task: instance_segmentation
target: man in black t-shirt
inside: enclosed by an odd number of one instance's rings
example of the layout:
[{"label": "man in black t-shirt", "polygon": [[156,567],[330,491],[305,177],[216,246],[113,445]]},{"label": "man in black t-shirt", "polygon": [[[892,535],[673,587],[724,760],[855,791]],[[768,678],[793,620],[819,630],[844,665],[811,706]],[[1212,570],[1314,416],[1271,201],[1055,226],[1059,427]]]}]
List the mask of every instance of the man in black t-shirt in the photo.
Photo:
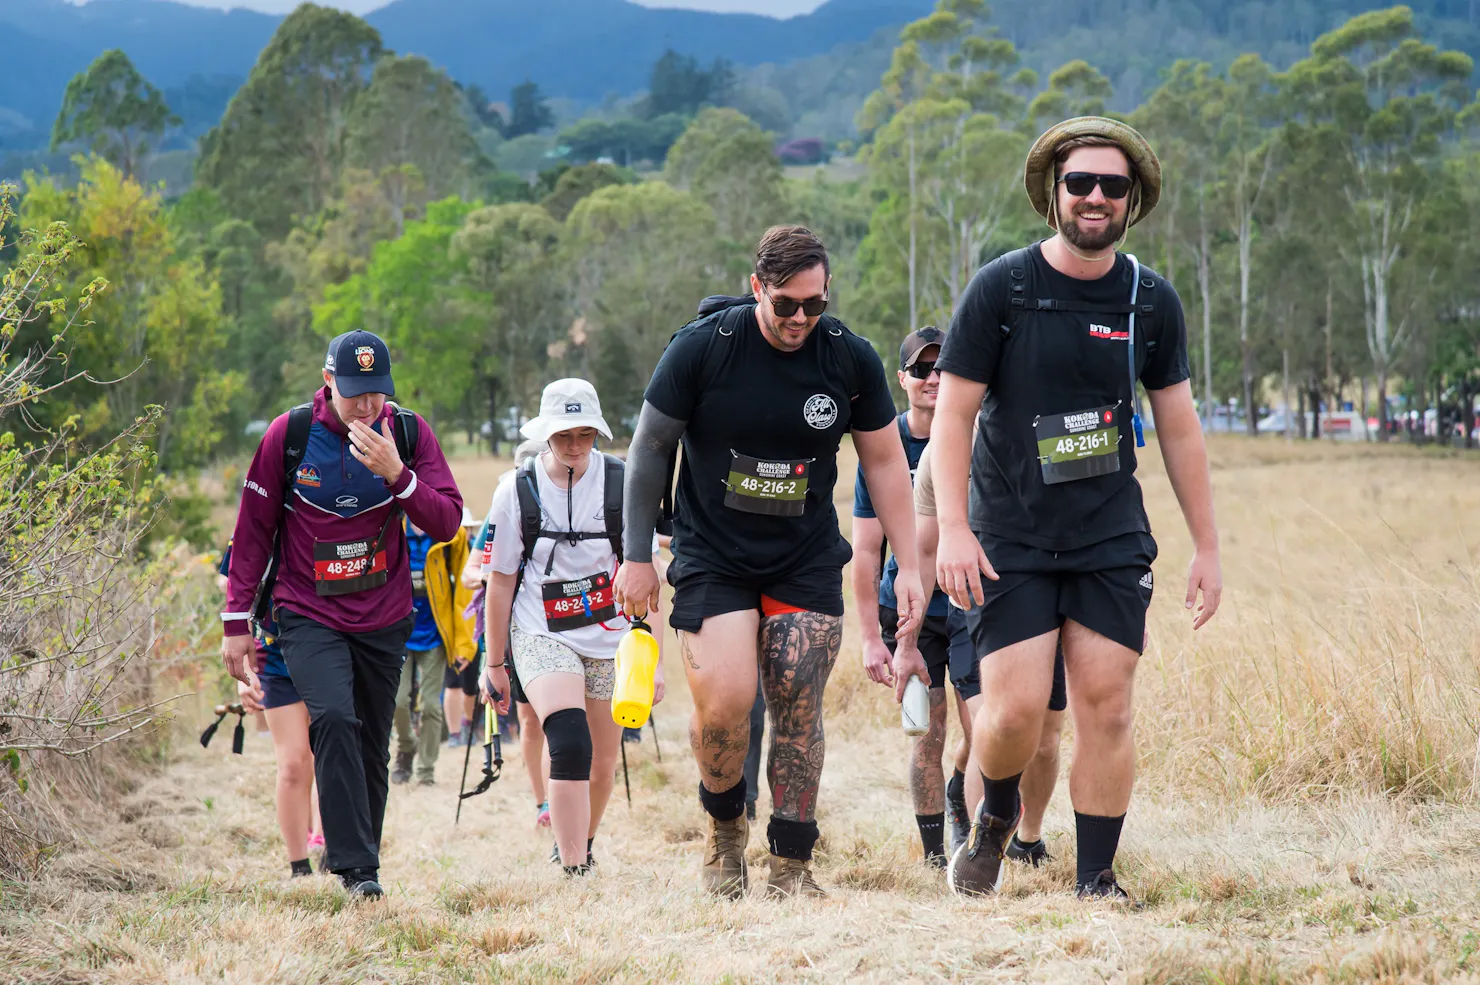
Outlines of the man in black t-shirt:
[{"label": "man in black t-shirt", "polygon": [[[1088,116],[1058,124],[1038,139],[1027,158],[1025,183],[1031,202],[1057,234],[1040,244],[1002,256],[979,271],[960,300],[939,364],[943,375],[932,440],[939,518],[938,583],[968,614],[986,701],[975,721],[973,748],[984,777],[984,796],[968,842],[953,855],[949,869],[952,888],[963,894],[992,893],[1001,883],[1001,857],[1020,816],[1019,777],[1034,754],[1051,682],[1055,645],[1062,640],[1076,739],[1070,786],[1076,813],[1079,896],[1128,900],[1112,869],[1133,782],[1132,682],[1144,641],[1156,548],[1134,474],[1141,427],[1137,381],[1147,391],[1166,468],[1196,546],[1185,599],[1199,629],[1217,610],[1223,582],[1206,451],[1191,393],[1182,306],[1170,283],[1116,249],[1129,226],[1152,211],[1160,192],[1160,165],[1137,131],[1119,122]],[[978,415],[979,437],[971,443],[972,414]]]},{"label": "man in black t-shirt", "polygon": [[733,899],[744,894],[748,879],[744,855],[749,833],[743,770],[758,666],[774,728],[768,770],[774,810],[768,826],[771,895],[823,895],[809,868],[818,832],[814,817],[824,750],[822,711],[824,686],[838,654],[842,635],[842,568],[852,556],[833,505],[839,443],[851,431],[881,524],[903,559],[895,584],[902,633],[916,627],[924,609],[916,558],[910,480],[881,361],[868,343],[825,314],[830,282],[826,249],[810,231],[794,226],[770,229],[759,245],[749,298],[724,299],[677,334],[652,374],[629,455],[625,493],[625,558],[614,584],[617,600],[630,615],[641,616],[658,601],[659,584],[650,560],[652,534],[673,451],[682,443],[669,582],[675,588],[669,622],[677,629],[695,709],[690,740],[700,768],[700,801],[710,819],[703,883],[708,890]]}]

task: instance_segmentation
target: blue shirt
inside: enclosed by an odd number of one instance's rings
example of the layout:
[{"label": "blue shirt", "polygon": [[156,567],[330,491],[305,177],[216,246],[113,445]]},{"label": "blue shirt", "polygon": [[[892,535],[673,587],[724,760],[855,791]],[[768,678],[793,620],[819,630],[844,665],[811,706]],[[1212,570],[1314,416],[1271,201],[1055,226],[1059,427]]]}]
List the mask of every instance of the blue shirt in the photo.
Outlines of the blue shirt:
[{"label": "blue shirt", "polygon": [[437,628],[425,584],[425,570],[427,554],[434,545],[433,539],[427,533],[416,533],[408,526],[406,531],[412,583],[414,606],[414,624],[406,645],[408,650],[422,652],[442,646],[443,642]]},{"label": "blue shirt", "polygon": [[[912,484],[921,456],[930,439],[915,437],[908,431],[907,412],[897,416],[896,423],[906,453]],[[883,571],[879,588],[879,605],[897,610],[898,603],[894,588],[894,581],[898,571],[898,562],[891,551]],[[853,515],[857,518],[877,518],[867,487],[861,463],[857,469]],[[945,593],[937,588],[931,598],[926,612],[928,616],[943,617],[949,613],[949,602]]]},{"label": "blue shirt", "polygon": [[[254,634],[257,647],[263,655],[263,665],[259,676],[271,676],[291,678],[279,646],[276,642],[277,630],[275,623],[270,614],[261,624],[254,626]],[[232,549],[230,540],[218,567],[218,573],[228,577]]]}]

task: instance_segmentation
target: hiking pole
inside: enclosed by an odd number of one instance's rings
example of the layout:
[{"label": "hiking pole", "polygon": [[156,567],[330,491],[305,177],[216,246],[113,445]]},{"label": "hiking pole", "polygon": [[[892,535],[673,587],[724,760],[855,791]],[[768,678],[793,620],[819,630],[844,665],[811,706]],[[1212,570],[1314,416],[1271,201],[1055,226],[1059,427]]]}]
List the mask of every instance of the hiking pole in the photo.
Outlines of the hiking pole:
[{"label": "hiking pole", "polygon": [[243,753],[245,732],[244,721],[247,713],[240,702],[218,705],[213,709],[218,718],[205,729],[200,737],[200,743],[203,748],[208,748],[209,744],[223,721],[229,714],[237,714],[239,718],[233,734],[232,752],[239,755]]},{"label": "hiking pole", "polygon": [[655,718],[650,716],[649,721],[651,728],[654,741],[657,761],[661,764],[662,760],[661,749],[659,744]]},{"label": "hiking pole", "polygon": [[478,785],[471,791],[464,792],[467,767],[471,744],[465,754],[463,778],[459,793],[455,824],[460,820],[461,805],[464,800],[483,794],[500,778],[503,761],[501,749],[501,738],[495,725],[496,712],[492,704],[484,704],[483,776]]},{"label": "hiking pole", "polygon": [[[466,743],[465,748],[465,753],[456,809],[454,826],[456,827],[460,819],[460,814],[463,800],[465,799],[466,781],[471,752],[472,743]],[[481,694],[475,704],[475,716],[478,707],[481,703]]]},{"label": "hiking pole", "polygon": [[632,804],[630,786],[630,777],[628,771],[627,759],[625,751],[626,741],[620,742],[624,781],[627,802],[630,810]]}]

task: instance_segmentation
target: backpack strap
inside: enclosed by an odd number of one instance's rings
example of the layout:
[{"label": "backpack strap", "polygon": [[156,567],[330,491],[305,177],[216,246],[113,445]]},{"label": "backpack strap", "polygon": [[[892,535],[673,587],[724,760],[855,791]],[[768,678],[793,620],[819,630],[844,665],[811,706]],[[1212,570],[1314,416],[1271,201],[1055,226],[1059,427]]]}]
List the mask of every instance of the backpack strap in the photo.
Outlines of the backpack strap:
[{"label": "backpack strap", "polygon": [[303,403],[289,409],[287,426],[283,447],[282,465],[285,481],[285,501],[295,481],[297,471],[305,456],[307,443],[312,424],[313,410],[313,403]]},{"label": "backpack strap", "polygon": [[834,344],[843,371],[845,386],[850,403],[860,395],[862,384],[862,371],[858,357],[850,338],[854,334],[836,319],[830,319],[826,322],[819,322],[817,327],[824,330],[826,339]]},{"label": "backpack strap", "polygon": [[415,413],[397,404],[393,404],[392,430],[398,453],[403,465],[409,467],[414,459],[419,441],[420,421]]},{"label": "backpack strap", "polygon": [[539,501],[534,468],[539,458],[529,458],[519,467],[514,480],[520,515],[520,531],[522,547],[521,556],[521,573],[524,566],[532,556],[541,531],[542,509]]},{"label": "backpack strap", "polygon": [[602,453],[605,465],[603,512],[607,537],[619,564],[624,560],[622,544],[623,522],[623,493],[625,466],[621,460],[613,456]]}]

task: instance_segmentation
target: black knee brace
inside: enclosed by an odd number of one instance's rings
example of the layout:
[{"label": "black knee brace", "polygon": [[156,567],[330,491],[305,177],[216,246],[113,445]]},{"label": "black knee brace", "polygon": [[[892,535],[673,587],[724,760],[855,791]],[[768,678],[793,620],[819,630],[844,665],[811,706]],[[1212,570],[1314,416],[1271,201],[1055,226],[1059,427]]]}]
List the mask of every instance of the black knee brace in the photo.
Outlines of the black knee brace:
[{"label": "black knee brace", "polygon": [[585,709],[569,708],[554,712],[545,718],[542,727],[548,745],[550,760],[550,780],[589,781],[592,758],[592,743]]}]

